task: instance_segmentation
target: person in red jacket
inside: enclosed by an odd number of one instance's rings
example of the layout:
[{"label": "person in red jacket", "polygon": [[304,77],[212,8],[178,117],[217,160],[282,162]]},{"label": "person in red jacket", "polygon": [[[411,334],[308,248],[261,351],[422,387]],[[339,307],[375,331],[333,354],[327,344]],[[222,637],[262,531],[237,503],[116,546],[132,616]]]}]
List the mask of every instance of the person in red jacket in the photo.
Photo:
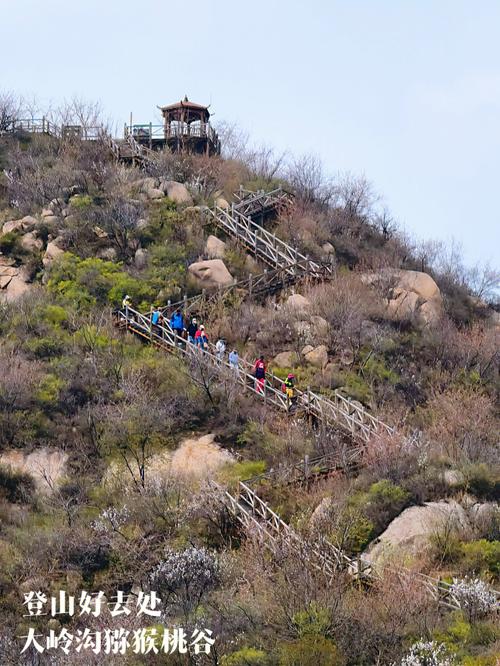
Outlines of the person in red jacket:
[{"label": "person in red jacket", "polygon": [[254,367],[255,385],[255,391],[263,395],[265,388],[266,366],[263,355],[256,360]]}]

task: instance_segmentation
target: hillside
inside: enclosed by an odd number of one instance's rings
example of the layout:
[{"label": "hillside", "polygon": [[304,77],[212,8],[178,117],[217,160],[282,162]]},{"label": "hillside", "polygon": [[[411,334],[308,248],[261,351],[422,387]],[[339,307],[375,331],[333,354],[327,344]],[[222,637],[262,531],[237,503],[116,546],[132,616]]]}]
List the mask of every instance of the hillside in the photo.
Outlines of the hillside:
[{"label": "hillside", "polygon": [[[223,666],[423,664],[495,665],[500,654],[498,607],[500,544],[498,417],[497,409],[499,312],[492,272],[467,271],[445,248],[406,239],[363,177],[329,181],[314,158],[295,159],[284,165],[268,151],[228,150],[220,157],[151,150],[140,159],[117,159],[105,135],[94,140],[6,131],[0,135],[0,392],[0,664],[219,664]],[[147,657],[131,647],[125,655],[53,650],[20,652],[30,626],[44,643],[47,633],[148,629],[149,636],[181,626],[189,639],[203,627],[214,633],[210,653],[167,654],[151,639]],[[62,589],[78,601],[82,592],[102,593],[111,605],[122,590],[134,608],[142,592],[155,591],[162,601],[162,615],[34,615],[21,604],[29,592],[56,597]],[[209,343],[202,349],[175,335],[175,310],[185,317],[179,331],[194,319],[205,327]],[[262,356],[268,373],[259,385],[254,364]],[[281,384],[292,374],[295,385],[288,397]],[[237,351],[237,368],[228,355]],[[226,350],[214,348],[222,337]]]}]

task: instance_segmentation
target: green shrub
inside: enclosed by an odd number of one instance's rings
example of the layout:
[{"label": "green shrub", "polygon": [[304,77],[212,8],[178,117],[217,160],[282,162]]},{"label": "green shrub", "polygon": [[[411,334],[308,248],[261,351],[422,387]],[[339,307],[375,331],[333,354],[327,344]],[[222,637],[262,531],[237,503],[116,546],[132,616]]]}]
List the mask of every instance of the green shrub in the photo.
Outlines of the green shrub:
[{"label": "green shrub", "polygon": [[498,666],[498,654],[494,654],[492,655],[468,656],[463,658],[461,662],[462,666]]},{"label": "green shrub", "polygon": [[35,395],[36,399],[46,407],[55,407],[59,400],[60,393],[64,385],[64,381],[58,377],[52,374],[47,374],[41,381]]},{"label": "green shrub", "polygon": [[489,573],[497,577],[500,576],[500,541],[489,541],[485,539],[479,540],[461,544],[460,549],[462,555],[461,566],[465,569],[467,573],[475,573],[480,574]]},{"label": "green shrub", "polygon": [[10,255],[15,258],[22,257],[25,253],[20,243],[20,237],[19,233],[15,231],[11,231],[4,234],[0,237],[0,252],[6,255]]},{"label": "green shrub", "polygon": [[440,630],[434,632],[434,637],[438,640],[443,643],[453,652],[463,652],[470,646],[486,646],[490,645],[500,638],[500,631],[498,627],[491,622],[476,622],[472,624],[466,620],[461,612],[454,612],[451,617],[451,621],[449,625],[444,631]]},{"label": "green shrub", "polygon": [[35,357],[41,359],[47,359],[56,357],[62,354],[65,348],[65,344],[63,339],[53,336],[46,336],[42,337],[29,339],[25,344],[25,349],[30,352]]},{"label": "green shrub", "polygon": [[266,462],[261,460],[257,461],[245,461],[226,465],[221,471],[221,476],[226,482],[231,484],[241,480],[245,480],[264,473],[266,469]]},{"label": "green shrub", "polygon": [[467,480],[467,486],[469,491],[479,498],[483,498],[489,500],[496,501],[500,501],[500,474],[497,467],[493,466],[489,466],[484,463],[468,466],[463,472]]},{"label": "green shrub", "polygon": [[35,490],[35,485],[34,481],[30,475],[11,469],[0,464],[0,496],[4,496],[6,500],[12,503],[25,503],[32,500]]},{"label": "green shrub", "polygon": [[65,308],[58,305],[52,304],[48,304],[43,307],[40,311],[40,315],[43,320],[55,327],[59,326],[68,321],[68,314]]},{"label": "green shrub", "polygon": [[65,253],[51,268],[48,284],[49,291],[74,304],[78,307],[87,307],[97,303],[119,305],[127,292],[131,297],[133,306],[140,307],[144,304],[150,304],[153,299],[154,292],[150,286],[142,281],[134,278],[122,270],[119,264],[96,258],[82,259],[70,253]]},{"label": "green shrub", "polygon": [[355,493],[349,500],[350,505],[358,509],[373,525],[376,531],[380,533],[394,517],[398,515],[408,502],[410,495],[406,490],[386,479],[383,479],[371,485],[368,491]]},{"label": "green shrub", "polygon": [[325,609],[318,606],[312,602],[306,610],[297,613],[293,616],[292,620],[298,637],[301,638],[308,635],[323,636],[327,636],[330,629],[331,622],[329,612]]},{"label": "green shrub", "polygon": [[371,389],[366,380],[355,372],[341,372],[338,377],[338,382],[340,382],[342,388],[348,396],[357,400],[365,404],[369,403],[372,395]]},{"label": "green shrub", "polygon": [[263,651],[250,647],[246,647],[221,658],[221,666],[266,666],[270,663],[268,658]]},{"label": "green shrub", "polygon": [[348,505],[341,510],[335,529],[331,537],[338,547],[355,555],[363,550],[373,538],[375,527],[372,521],[367,518],[359,509]]},{"label": "green shrub", "polygon": [[70,202],[71,207],[77,211],[81,211],[88,208],[92,205],[92,197],[88,195],[80,195],[78,194],[71,197]]},{"label": "green shrub", "polygon": [[369,357],[363,365],[363,375],[368,377],[372,381],[380,383],[387,382],[394,385],[399,381],[399,376],[386,365],[384,359],[373,355]]},{"label": "green shrub", "polygon": [[322,636],[312,635],[307,635],[302,638],[281,646],[279,664],[281,666],[341,666],[344,661],[337,647],[333,641]]}]

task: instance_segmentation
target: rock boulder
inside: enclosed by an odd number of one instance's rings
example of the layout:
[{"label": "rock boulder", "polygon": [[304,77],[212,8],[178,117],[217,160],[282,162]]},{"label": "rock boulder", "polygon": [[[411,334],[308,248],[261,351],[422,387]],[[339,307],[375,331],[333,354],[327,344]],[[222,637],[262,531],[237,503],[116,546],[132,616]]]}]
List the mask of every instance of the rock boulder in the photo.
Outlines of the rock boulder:
[{"label": "rock boulder", "polygon": [[228,286],[232,284],[234,280],[224,263],[221,259],[214,259],[210,260],[195,262],[188,267],[189,274],[199,282],[201,286],[206,287]]},{"label": "rock boulder", "polygon": [[271,364],[279,368],[288,368],[293,367],[298,360],[296,353],[292,351],[283,351],[275,356]]},{"label": "rock boulder", "polygon": [[315,348],[307,352],[304,356],[307,363],[316,367],[323,369],[327,365],[328,361],[328,351],[326,345],[320,345]]},{"label": "rock boulder", "polygon": [[431,276],[425,273],[416,271],[390,269],[363,275],[362,281],[382,290],[386,297],[387,314],[393,321],[403,321],[412,319],[421,326],[437,325],[442,314],[442,298],[439,288]]},{"label": "rock boulder", "polygon": [[293,294],[287,298],[286,305],[289,307],[298,312],[305,312],[310,308],[311,304],[309,300],[305,297],[299,294]]},{"label": "rock boulder", "polygon": [[12,302],[19,298],[32,289],[32,285],[28,283],[23,273],[22,269],[14,266],[0,265],[0,302]]},{"label": "rock boulder", "polygon": [[433,534],[447,526],[457,529],[467,529],[468,523],[466,512],[462,506],[456,502],[437,501],[425,503],[424,506],[413,506],[406,509],[390,523],[386,530],[370,545],[364,555],[369,561],[380,562],[396,554],[411,555],[418,557],[424,550],[430,546],[430,540]]},{"label": "rock boulder", "polygon": [[148,199],[153,200],[162,199],[164,196],[164,192],[161,190],[156,188],[147,189],[145,193]]},{"label": "rock boulder", "polygon": [[43,247],[43,243],[41,239],[37,238],[33,232],[28,232],[22,236],[21,240],[21,244],[24,249],[29,252],[33,252],[40,251]]},{"label": "rock boulder", "polygon": [[191,196],[187,188],[184,184],[174,181],[162,181],[160,184],[160,189],[173,201],[178,204],[192,205],[193,201]]},{"label": "rock boulder", "polygon": [[142,248],[138,248],[135,253],[134,260],[135,267],[139,270],[144,269],[147,265],[148,261],[147,250]]},{"label": "rock boulder", "polygon": [[209,235],[206,242],[205,247],[205,252],[210,259],[223,259],[225,252],[226,243],[215,236]]},{"label": "rock boulder", "polygon": [[215,202],[216,206],[225,210],[228,210],[230,206],[227,200],[220,196],[216,198]]},{"label": "rock boulder", "polygon": [[45,253],[42,259],[42,262],[45,268],[48,268],[54,261],[56,259],[64,253],[64,250],[59,247],[56,242],[58,240],[56,239],[48,243],[46,249]]}]

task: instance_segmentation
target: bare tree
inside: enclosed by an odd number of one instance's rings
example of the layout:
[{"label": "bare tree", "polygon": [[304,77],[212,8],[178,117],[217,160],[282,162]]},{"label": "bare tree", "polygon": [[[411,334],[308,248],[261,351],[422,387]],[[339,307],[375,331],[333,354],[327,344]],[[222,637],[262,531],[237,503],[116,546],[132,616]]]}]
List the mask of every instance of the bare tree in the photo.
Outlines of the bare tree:
[{"label": "bare tree", "polygon": [[314,204],[325,206],[329,204],[334,193],[332,181],[325,175],[321,161],[317,156],[310,154],[306,154],[292,159],[286,170],[286,176],[296,193],[305,203]]},{"label": "bare tree", "polygon": [[71,100],[67,100],[50,114],[55,123],[59,125],[76,125],[80,126],[85,130],[92,128],[104,128],[108,125],[103,118],[103,109],[101,103],[88,101],[78,97],[73,97]]},{"label": "bare tree", "polygon": [[6,91],[4,92],[0,92],[0,133],[11,130],[15,121],[19,119],[22,114],[23,104],[22,98],[17,96],[12,91]]},{"label": "bare tree", "polygon": [[350,218],[365,222],[369,222],[374,214],[374,207],[379,201],[379,197],[374,191],[372,184],[367,180],[365,176],[356,176],[348,172],[339,176],[333,190],[334,201],[333,202],[335,206],[343,208]]},{"label": "bare tree", "polygon": [[477,298],[497,303],[500,296],[500,271],[487,263],[485,264],[477,264],[467,271],[466,279],[470,289]]},{"label": "bare tree", "polygon": [[108,205],[99,207],[96,211],[94,217],[94,222],[107,233],[117,250],[120,258],[125,259],[129,257],[131,253],[131,241],[139,220],[143,212],[143,208],[140,204],[121,197],[108,198]]},{"label": "bare tree", "polygon": [[244,161],[249,141],[249,134],[240,128],[234,123],[222,121],[216,127],[221,143],[223,157],[228,160],[239,160]]}]

